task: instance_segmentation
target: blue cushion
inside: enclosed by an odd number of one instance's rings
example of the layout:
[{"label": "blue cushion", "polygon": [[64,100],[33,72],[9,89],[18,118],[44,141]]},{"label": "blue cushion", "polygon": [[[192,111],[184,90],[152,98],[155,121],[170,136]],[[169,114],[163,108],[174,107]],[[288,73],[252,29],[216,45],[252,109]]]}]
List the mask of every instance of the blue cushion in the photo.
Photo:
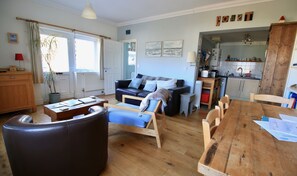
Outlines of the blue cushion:
[{"label": "blue cushion", "polygon": [[[109,122],[131,126],[142,127],[140,128],[145,128],[147,124],[150,120],[151,119],[151,115],[145,114],[140,114],[136,112],[133,112],[119,109],[113,108],[109,108],[108,111],[108,116]],[[156,100],[151,100],[149,105],[147,109],[147,111],[153,112],[156,106],[158,101]],[[131,107],[129,108],[139,109],[139,106],[124,103],[120,103],[116,105],[122,106]]]},{"label": "blue cushion", "polygon": [[132,79],[132,80],[128,86],[129,88],[133,88],[138,89],[141,83],[142,83],[142,79],[140,78],[136,78]]}]

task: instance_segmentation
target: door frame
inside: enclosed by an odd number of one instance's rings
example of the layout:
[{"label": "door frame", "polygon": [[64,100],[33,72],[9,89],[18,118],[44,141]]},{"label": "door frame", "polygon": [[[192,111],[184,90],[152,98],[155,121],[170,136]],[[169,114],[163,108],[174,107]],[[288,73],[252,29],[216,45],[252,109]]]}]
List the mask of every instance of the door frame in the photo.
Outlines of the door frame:
[{"label": "door frame", "polygon": [[[135,46],[136,57],[135,70],[135,77],[136,75],[138,66],[139,68],[138,63],[138,53],[137,48],[138,48],[137,44],[137,40],[135,39],[127,39],[125,40],[124,40],[119,41],[123,43],[123,49],[124,47],[124,43],[136,42],[134,43],[136,43]],[[126,74],[124,72],[125,71],[124,68],[124,57],[122,57],[123,60],[122,61],[123,65],[122,63],[123,68],[122,69],[123,73],[122,74],[122,75]],[[124,54],[124,49],[123,51],[123,56]]]}]

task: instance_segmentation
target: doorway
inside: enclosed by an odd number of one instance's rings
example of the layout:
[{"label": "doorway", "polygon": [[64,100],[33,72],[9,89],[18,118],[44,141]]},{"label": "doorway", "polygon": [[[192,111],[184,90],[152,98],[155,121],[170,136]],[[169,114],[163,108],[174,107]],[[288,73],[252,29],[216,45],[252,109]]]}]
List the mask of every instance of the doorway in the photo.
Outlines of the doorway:
[{"label": "doorway", "polygon": [[126,79],[130,79],[135,78],[136,68],[136,40],[127,40],[123,41],[123,78]]}]

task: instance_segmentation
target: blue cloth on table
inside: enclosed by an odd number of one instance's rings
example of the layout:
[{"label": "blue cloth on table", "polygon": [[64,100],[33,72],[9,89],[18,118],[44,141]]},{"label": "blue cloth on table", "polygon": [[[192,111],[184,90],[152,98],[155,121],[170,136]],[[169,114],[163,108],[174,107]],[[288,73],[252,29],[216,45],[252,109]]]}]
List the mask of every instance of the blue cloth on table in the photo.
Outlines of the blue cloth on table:
[{"label": "blue cloth on table", "polygon": [[[140,114],[137,112],[133,112],[131,111],[114,108],[109,108],[108,111],[108,120],[113,123],[131,126],[134,126],[144,128],[150,120],[151,119],[151,115],[145,114]],[[148,108],[147,107],[146,111],[153,112],[156,107],[158,103],[158,100],[150,100],[150,102]],[[119,103],[116,105],[121,106],[123,106],[139,110],[139,106],[129,104],[125,103]]]}]

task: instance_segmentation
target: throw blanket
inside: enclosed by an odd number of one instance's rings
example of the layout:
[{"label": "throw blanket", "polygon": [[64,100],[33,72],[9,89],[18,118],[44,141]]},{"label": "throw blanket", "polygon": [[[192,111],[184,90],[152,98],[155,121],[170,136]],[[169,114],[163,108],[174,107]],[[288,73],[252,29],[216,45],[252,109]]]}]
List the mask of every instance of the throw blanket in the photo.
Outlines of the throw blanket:
[{"label": "throw blanket", "polygon": [[161,100],[162,102],[162,112],[164,112],[164,109],[167,105],[167,101],[171,96],[170,92],[166,89],[162,88],[156,91],[149,94],[143,99],[139,107],[139,110],[140,108],[141,112],[143,112],[147,109],[149,105],[149,101],[153,99],[157,100]]}]

